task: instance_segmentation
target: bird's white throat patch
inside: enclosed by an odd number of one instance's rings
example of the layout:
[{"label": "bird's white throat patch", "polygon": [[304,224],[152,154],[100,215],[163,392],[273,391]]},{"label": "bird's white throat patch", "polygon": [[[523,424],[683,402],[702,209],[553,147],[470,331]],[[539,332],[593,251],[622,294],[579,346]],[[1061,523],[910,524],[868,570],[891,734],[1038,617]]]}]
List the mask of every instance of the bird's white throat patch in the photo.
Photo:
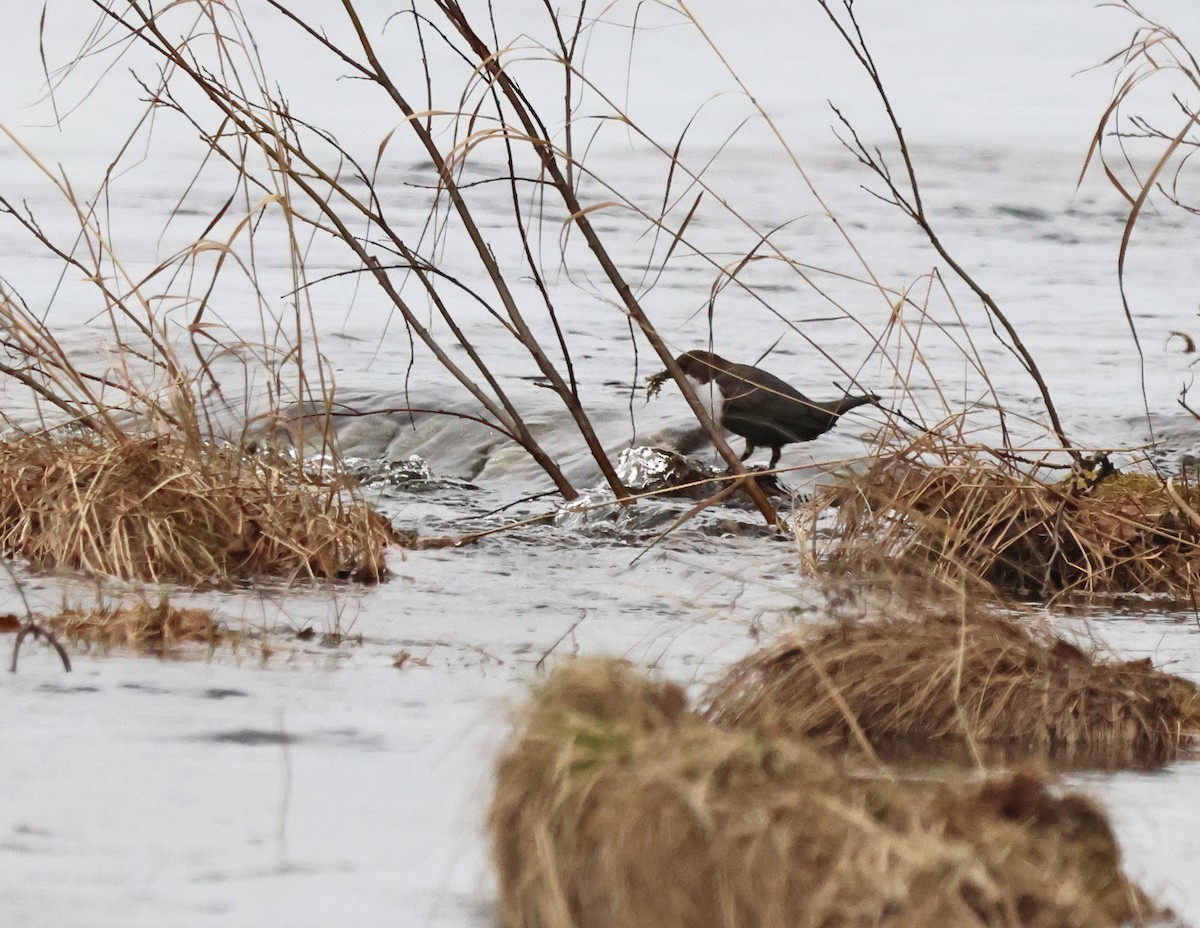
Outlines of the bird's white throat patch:
[{"label": "bird's white throat patch", "polygon": [[686,377],[700,400],[705,406],[710,416],[714,421],[719,423],[725,400],[724,396],[715,380],[703,384],[693,376]]}]

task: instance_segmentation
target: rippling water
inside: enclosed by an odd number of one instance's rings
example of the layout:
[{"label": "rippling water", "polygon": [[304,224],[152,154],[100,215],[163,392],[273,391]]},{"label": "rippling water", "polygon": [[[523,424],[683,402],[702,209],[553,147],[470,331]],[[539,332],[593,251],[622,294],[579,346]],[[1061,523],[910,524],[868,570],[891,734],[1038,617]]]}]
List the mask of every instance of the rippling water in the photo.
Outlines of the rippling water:
[{"label": "rippling water", "polygon": [[[236,651],[190,662],[82,655],[68,677],[44,653],[27,652],[18,675],[2,677],[7,710],[0,761],[0,894],[10,921],[26,925],[356,924],[490,926],[493,891],[480,829],[493,755],[514,704],[546,664],[568,654],[618,653],[686,682],[704,680],[771,632],[817,609],[790,542],[762,535],[750,513],[717,511],[646,549],[690,505],[681,501],[619,515],[567,512],[466,548],[393,555],[394,581],[372,588],[173,592],[173,601],[215,605],[221,620],[267,633]],[[911,142],[937,229],[950,249],[1012,317],[1043,370],[1072,434],[1101,447],[1129,446],[1163,433],[1176,453],[1200,434],[1174,400],[1192,371],[1171,331],[1196,331],[1194,230],[1188,217],[1168,208],[1146,211],[1132,238],[1127,283],[1146,361],[1140,365],[1116,288],[1116,262],[1127,206],[1094,170],[1075,186],[1112,74],[1082,73],[1129,38],[1130,22],[1082,2],[936,3],[913,8],[858,6]],[[674,253],[629,209],[597,212],[596,224],[673,350],[703,346],[711,291],[768,230],[782,260],[751,262],[715,300],[710,333],[723,355],[749,363],[778,342],[764,366],[820,399],[853,377],[896,403],[896,372],[873,343],[894,310],[761,121],[752,118],[704,175],[711,187],[688,234],[709,258]],[[694,4],[881,282],[923,304],[935,256],[900,214],[862,190],[871,180],[831,139],[828,98],[870,130],[874,105],[814,12],[794,3],[728,4]],[[393,412],[342,424],[346,453],[413,468],[365,490],[398,525],[434,535],[476,530],[554,512],[548,481],[524,455],[478,426]],[[563,246],[563,212],[547,204],[536,238],[588,411],[614,459],[624,447],[674,438],[694,424],[672,387],[647,404],[642,379],[660,366],[613,305],[575,236]],[[588,60],[620,98],[630,60],[629,110],[671,148],[702,105],[682,147],[692,164],[704,164],[750,111],[711,59],[663,14],[631,48],[618,6],[597,29]],[[343,402],[356,409],[474,408],[465,392],[410,342],[367,281],[339,276],[313,286],[309,309]],[[1184,760],[1159,773],[1073,776],[1111,808],[1133,872],[1194,920],[1200,919],[1197,766]],[[172,254],[230,194],[229,178],[205,172],[171,219],[183,182],[199,163],[193,133],[163,116],[146,163],[116,181],[106,206],[114,239],[135,277]],[[934,376],[908,368],[910,414],[976,402],[988,392],[954,343],[974,338],[997,393],[1012,412],[1040,416],[1033,383],[992,336],[979,305],[954,284],[954,305],[934,288],[919,347]],[[315,114],[369,164],[397,115],[325,62],[292,68],[298,40],[259,9],[262,54],[296,109]],[[133,54],[58,132],[44,103],[27,110],[8,102],[1,118],[52,163],[95,185],[139,93],[121,69],[146,60]],[[462,293],[454,310],[577,488],[598,487],[594,466],[527,354]],[[48,318],[73,356],[109,364],[96,302],[11,223],[3,224],[4,277]],[[1200,679],[1196,621],[1152,608],[1092,615],[1087,629],[1119,651]],[[614,126],[602,125],[587,162],[633,202],[655,211],[667,192],[668,162]],[[427,171],[399,136],[380,161],[378,191],[392,213],[419,230],[430,200]],[[790,446],[783,459],[799,492],[821,464],[859,456],[877,411],[865,411],[815,443]],[[11,146],[0,148],[0,195],[29,201],[50,228],[70,230],[70,216]],[[36,95],[36,18],[22,10],[8,28],[3,68],[28,101]],[[507,267],[517,267],[508,190],[484,184],[471,192],[489,240]],[[255,253],[264,301],[285,318],[292,288],[285,240],[264,234]],[[252,341],[259,318],[252,288],[230,276],[217,291],[212,316]],[[94,600],[94,588],[70,577],[22,577],[37,608]],[[233,358],[218,359],[236,425],[261,408],[262,378],[245,383]],[[545,30],[537,4],[506,4],[498,29],[505,37]],[[305,244],[313,278],[349,266],[334,244],[320,235]],[[480,275],[452,231],[436,250],[448,269],[477,285]],[[535,286],[523,279],[516,290],[540,332],[550,333]],[[72,46],[65,8],[51,7],[51,52]],[[336,11],[310,1],[293,5],[343,35]],[[336,648],[294,638],[305,627],[348,634]],[[393,23],[382,46],[402,70],[403,24]],[[26,398],[3,383],[5,410],[19,418]],[[689,204],[699,191],[673,177],[670,198]],[[480,151],[473,169],[485,178],[501,153]],[[583,186],[589,203],[608,197],[598,180]],[[1190,9],[1182,0],[1157,6],[1183,20]],[[59,92],[60,107],[81,97],[78,82]],[[529,87],[550,94],[529,65]],[[717,207],[723,196],[747,223]]]}]

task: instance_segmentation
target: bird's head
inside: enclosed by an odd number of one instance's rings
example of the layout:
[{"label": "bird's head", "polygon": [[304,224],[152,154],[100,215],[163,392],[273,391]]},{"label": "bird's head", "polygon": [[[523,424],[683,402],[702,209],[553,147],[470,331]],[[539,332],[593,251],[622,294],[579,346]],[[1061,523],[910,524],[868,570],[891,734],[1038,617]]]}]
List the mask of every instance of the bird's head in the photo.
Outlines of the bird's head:
[{"label": "bird's head", "polygon": [[729,369],[730,363],[713,353],[705,351],[689,351],[677,357],[676,362],[685,375],[702,385],[711,382],[721,372]]}]

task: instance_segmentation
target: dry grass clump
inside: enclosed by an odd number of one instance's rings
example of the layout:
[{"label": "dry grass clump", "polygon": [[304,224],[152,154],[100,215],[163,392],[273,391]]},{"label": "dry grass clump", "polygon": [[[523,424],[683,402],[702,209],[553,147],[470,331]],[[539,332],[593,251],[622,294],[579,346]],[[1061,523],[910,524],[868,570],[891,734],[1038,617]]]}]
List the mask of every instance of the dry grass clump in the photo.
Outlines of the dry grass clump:
[{"label": "dry grass clump", "polygon": [[689,709],[681,688],[652,682],[618,662],[578,662],[553,676],[535,695],[501,761],[489,819],[500,883],[500,921],[504,928],[742,928],[746,926],[1024,926],[1113,926],[1137,920],[1150,912],[1144,896],[1120,872],[1119,850],[1103,814],[1081,796],[1053,797],[1033,776],[949,784],[849,776],[840,765],[803,739],[770,740],[749,732],[720,730]]},{"label": "dry grass clump", "polygon": [[118,577],[193,583],[268,576],[379,581],[386,573],[384,547],[396,538],[388,521],[361,502],[348,500],[338,488],[301,479],[295,468],[284,471],[263,460],[247,458],[235,449],[212,446],[196,447],[171,439],[108,438],[86,435],[61,440],[35,433],[0,443],[0,552],[27,558],[39,568],[64,567]]},{"label": "dry grass clump", "polygon": [[1108,767],[1157,765],[1172,760],[1200,729],[1200,692],[1194,683],[1152,668],[1149,660],[1106,662],[1038,626],[974,609],[971,614],[928,605],[923,612],[825,622],[788,635],[734,666],[710,692],[708,717],[719,726],[812,738],[829,749],[873,752],[886,757],[913,759],[1048,758],[1057,762]]},{"label": "dry grass clump", "polygon": [[211,610],[199,608],[177,608],[164,599],[155,606],[143,600],[131,606],[100,607],[92,610],[65,609],[45,623],[58,635],[86,648],[97,647],[104,651],[123,648],[149,654],[166,655],[189,643],[205,644],[211,647],[231,639],[228,631],[213,620]]},{"label": "dry grass clump", "polygon": [[[1061,478],[1061,473],[993,449],[969,443],[949,427],[914,439],[896,433],[859,473],[847,475],[814,495],[794,523],[810,566],[836,570],[871,571],[883,565],[949,578],[971,575],[1010,595],[1048,597],[1060,594],[1153,593],[1188,596],[1200,577],[1200,494],[1144,474],[1112,474],[1097,481]],[[835,525],[818,531],[820,516],[836,505]]]}]

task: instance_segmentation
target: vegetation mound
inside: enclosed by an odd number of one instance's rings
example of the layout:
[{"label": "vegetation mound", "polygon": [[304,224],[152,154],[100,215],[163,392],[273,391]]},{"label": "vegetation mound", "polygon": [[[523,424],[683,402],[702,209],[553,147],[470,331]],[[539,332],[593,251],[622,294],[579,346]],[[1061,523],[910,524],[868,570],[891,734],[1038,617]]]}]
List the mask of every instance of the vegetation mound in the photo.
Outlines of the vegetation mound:
[{"label": "vegetation mound", "polygon": [[62,439],[38,432],[0,443],[0,552],[26,558],[37,568],[66,568],[131,579],[198,583],[257,577],[381,580],[386,573],[384,547],[397,538],[386,520],[360,501],[349,499],[338,487],[300,476],[295,464],[285,470],[262,458],[248,458],[236,449],[158,438],[106,437],[88,434]]},{"label": "vegetation mound", "polygon": [[747,731],[719,729],[691,710],[680,687],[652,682],[619,662],[575,662],[539,688],[501,759],[489,818],[500,885],[500,923],[507,928],[666,928],[760,925],[919,926],[1116,926],[1150,914],[1144,895],[1121,874],[1118,849],[1102,812],[1080,796],[1054,797],[1031,775],[951,784],[853,776],[804,738],[774,740]]},{"label": "vegetation mound", "polygon": [[1109,663],[1040,627],[978,609],[970,613],[931,606],[916,614],[905,607],[898,615],[831,621],[789,634],[734,666],[710,692],[708,716],[717,726],[760,730],[775,736],[804,736],[834,750],[864,751],[892,758],[924,759],[1043,758],[1062,763],[1108,767],[1157,765],[1172,760],[1200,729],[1200,692],[1194,683],[1155,669],[1148,659]]},{"label": "vegetation mound", "polygon": [[[1189,597],[1200,577],[1200,493],[1148,474],[1091,474],[1063,480],[1040,462],[1030,462],[1000,450],[967,443],[948,429],[914,438],[898,432],[883,438],[880,453],[864,462],[861,473],[846,475],[813,495],[794,523],[810,567],[836,571],[875,571],[882,565],[954,581],[963,576],[975,577],[1008,595],[1050,597],[1066,593],[1097,594],[1150,593]],[[821,517],[836,506],[834,524],[828,527]]]}]

